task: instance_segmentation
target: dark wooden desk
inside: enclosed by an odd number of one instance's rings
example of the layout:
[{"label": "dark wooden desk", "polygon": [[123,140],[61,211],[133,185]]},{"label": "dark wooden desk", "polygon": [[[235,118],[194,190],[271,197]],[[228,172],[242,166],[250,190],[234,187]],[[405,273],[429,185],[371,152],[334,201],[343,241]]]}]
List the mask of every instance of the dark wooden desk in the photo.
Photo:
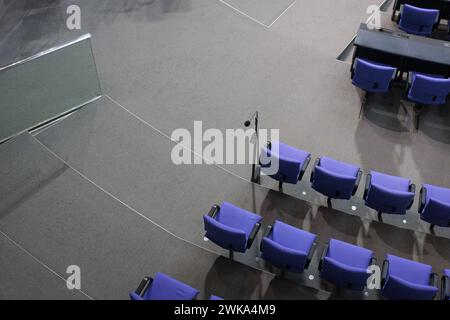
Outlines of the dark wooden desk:
[{"label": "dark wooden desk", "polygon": [[403,72],[414,71],[442,75],[448,77],[450,76],[450,42],[423,37],[385,29],[369,29],[366,24],[362,23],[359,29],[354,42],[355,49],[352,61],[352,69],[356,58],[363,58],[387,64],[397,68]]},{"label": "dark wooden desk", "polygon": [[392,20],[394,20],[396,14],[400,9],[401,4],[407,4],[412,5],[418,7],[432,9],[438,9],[440,12],[440,19],[450,19],[450,0],[396,0],[393,7]]}]

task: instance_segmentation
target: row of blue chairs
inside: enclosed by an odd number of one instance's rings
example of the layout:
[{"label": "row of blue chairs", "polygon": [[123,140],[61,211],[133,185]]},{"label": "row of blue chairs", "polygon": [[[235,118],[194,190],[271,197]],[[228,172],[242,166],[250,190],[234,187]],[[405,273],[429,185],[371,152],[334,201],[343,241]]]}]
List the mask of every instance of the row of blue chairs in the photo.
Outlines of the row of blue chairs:
[{"label": "row of blue chairs", "polygon": [[[144,300],[195,300],[199,294],[198,290],[163,273],[157,272],[154,278],[150,277],[144,277],[136,291],[129,294],[131,300],[139,301]],[[223,299],[212,294],[208,300],[223,300]]]},{"label": "row of blue chairs", "polygon": [[[415,127],[417,131],[419,126],[421,110],[424,105],[441,105],[446,104],[448,96],[450,92],[450,79],[444,77],[439,75],[424,74],[416,72],[410,72],[408,76],[407,89],[407,98],[414,103],[415,119]],[[368,100],[369,93],[387,93],[390,89],[392,83],[396,76],[397,69],[391,66],[373,61],[356,58],[354,67],[352,70],[352,84],[361,89],[365,92],[361,106],[361,114],[363,114]]]},{"label": "row of blue chairs", "polygon": [[439,18],[440,14],[439,10],[433,9],[428,9],[405,4],[400,7],[400,12],[398,20],[398,27],[402,30],[408,33],[423,36],[431,36],[432,32],[435,27],[439,22]]},{"label": "row of blue chairs", "polygon": [[[403,215],[413,204],[415,196],[416,187],[411,180],[374,171],[367,174],[363,198],[366,206],[377,211],[380,219],[383,213]],[[321,157],[315,161],[310,180],[312,188],[327,197],[330,204],[331,199],[342,199],[349,200],[357,191],[362,175],[362,171],[359,167],[327,157]],[[281,187],[283,183],[295,184],[301,180],[311,160],[311,153],[297,149],[277,141],[269,143],[262,151],[260,163],[262,172],[266,171],[268,175],[279,182]],[[421,189],[418,210],[421,219],[429,223],[432,230],[435,226],[450,227],[450,189],[428,184],[423,184]],[[264,163],[268,158],[279,162],[277,173],[268,172],[272,162]]]},{"label": "row of blue chairs", "polygon": [[[272,226],[268,226],[260,243],[261,258],[272,265],[287,271],[301,273],[308,268],[317,248],[316,235],[292,226],[280,221],[276,221]],[[376,261],[373,251],[351,244],[334,239],[331,239],[324,247],[321,256],[319,265],[320,277],[340,288],[363,291],[366,286],[370,274],[368,270],[370,266],[376,265]],[[388,299],[434,299],[438,291],[438,276],[432,272],[432,267],[428,265],[388,254],[383,264],[381,282],[381,295]],[[231,251],[244,252],[250,248],[261,225],[262,218],[258,215],[238,207],[228,202],[224,202],[220,205],[214,205],[208,214],[204,216],[205,237],[221,247]],[[444,270],[441,289],[443,299],[449,299],[449,282],[450,270]]]}]

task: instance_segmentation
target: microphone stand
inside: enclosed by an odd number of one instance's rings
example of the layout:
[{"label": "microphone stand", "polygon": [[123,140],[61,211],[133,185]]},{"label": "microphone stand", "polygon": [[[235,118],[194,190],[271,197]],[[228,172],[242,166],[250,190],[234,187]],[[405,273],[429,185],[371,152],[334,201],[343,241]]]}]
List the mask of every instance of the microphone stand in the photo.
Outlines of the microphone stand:
[{"label": "microphone stand", "polygon": [[254,157],[252,165],[252,172],[251,181],[255,183],[259,183],[260,173],[260,168],[256,166],[257,156],[257,149],[259,146],[259,137],[258,126],[259,114],[257,110],[244,124],[245,128],[250,126],[253,119],[254,119],[255,130],[256,138],[256,145],[254,149],[253,157]]}]

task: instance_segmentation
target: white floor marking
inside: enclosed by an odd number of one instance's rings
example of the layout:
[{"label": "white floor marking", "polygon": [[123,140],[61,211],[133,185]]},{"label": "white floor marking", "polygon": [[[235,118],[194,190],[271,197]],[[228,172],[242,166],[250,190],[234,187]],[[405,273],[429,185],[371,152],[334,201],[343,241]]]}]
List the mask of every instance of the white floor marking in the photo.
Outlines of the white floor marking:
[{"label": "white floor marking", "polygon": [[269,28],[273,26],[273,24],[274,24],[289,10],[292,6],[296,4],[297,0],[294,0],[278,17],[267,27]]},{"label": "white floor marking", "polygon": [[230,4],[224,0],[217,0],[220,2],[239,13],[244,16],[260,25],[261,25],[268,29],[273,26],[275,22],[279,20],[292,6],[296,4],[297,0],[295,0],[284,10],[283,11],[270,25],[266,25],[266,24],[256,19],[242,11],[235,7]]},{"label": "white floor marking", "polygon": [[[0,234],[1,234],[9,241],[15,246],[29,256],[39,264],[66,283],[67,279],[66,279],[42,261],[35,256],[30,252],[18,243],[5,233],[1,230],[0,229]],[[94,299],[81,289],[75,289],[89,299],[94,301]]]},{"label": "white floor marking", "polygon": [[[217,252],[207,248],[201,246],[195,243],[176,235],[176,234],[165,228],[149,218],[131,206],[124,202],[114,195],[102,187],[75,168],[69,164],[63,159],[50,149],[44,144],[36,138],[30,135],[30,136],[46,150],[55,157],[65,164],[72,170],[81,177],[112,198],[124,206],[143,219],[159,228],[175,238],[180,240],[191,245],[200,249],[208,252],[217,256],[220,256],[221,254]],[[253,266],[245,264],[247,267],[263,272],[269,275],[275,275],[266,270],[257,268]],[[160,132],[157,128],[153,128],[159,132]],[[131,114],[131,112],[124,108],[126,110]],[[104,96],[109,97],[108,94]],[[161,134],[166,135],[161,132]],[[240,178],[244,180],[246,179]]]}]

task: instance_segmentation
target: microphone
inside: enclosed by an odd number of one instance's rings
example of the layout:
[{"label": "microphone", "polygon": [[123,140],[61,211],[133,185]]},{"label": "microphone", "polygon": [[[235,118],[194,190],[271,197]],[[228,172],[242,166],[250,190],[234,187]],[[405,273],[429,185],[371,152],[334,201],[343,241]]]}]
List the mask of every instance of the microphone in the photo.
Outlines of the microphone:
[{"label": "microphone", "polygon": [[259,121],[257,120],[258,118],[258,111],[256,111],[250,118],[249,120],[245,121],[244,125],[245,127],[249,127],[251,125],[251,121],[255,118],[257,118],[254,120]]}]

